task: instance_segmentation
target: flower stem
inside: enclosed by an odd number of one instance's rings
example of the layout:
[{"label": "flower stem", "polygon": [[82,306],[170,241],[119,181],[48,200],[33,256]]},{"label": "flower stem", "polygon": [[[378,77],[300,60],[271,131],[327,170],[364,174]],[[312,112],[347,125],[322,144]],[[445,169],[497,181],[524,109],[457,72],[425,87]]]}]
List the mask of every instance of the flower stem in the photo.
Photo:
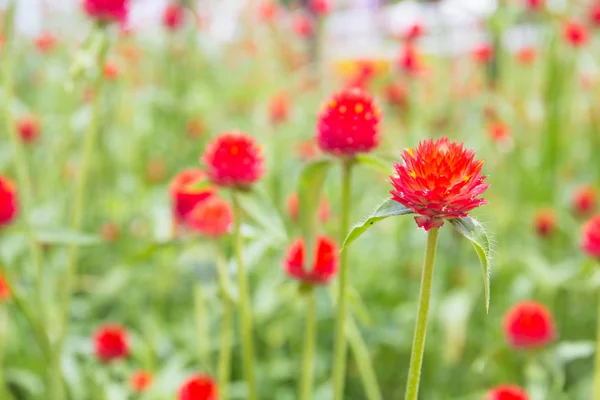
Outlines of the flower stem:
[{"label": "flower stem", "polygon": [[221,400],[228,400],[228,387],[230,379],[231,363],[232,338],[233,318],[233,306],[229,291],[229,287],[227,267],[226,261],[220,248],[218,248],[216,261],[217,265],[217,270],[219,277],[219,283],[222,295],[223,313],[221,323],[220,346],[218,365],[218,379],[219,395]]},{"label": "flower stem", "polygon": [[312,393],[314,370],[315,344],[316,340],[316,301],[313,286],[308,286],[305,293],[306,301],[306,317],[305,326],[304,349],[302,370],[299,400],[312,400]]},{"label": "flower stem", "polygon": [[197,282],[194,288],[194,315],[197,337],[197,342],[198,360],[202,368],[207,371],[212,371],[212,366],[210,354],[210,335],[207,328],[206,309],[205,301],[200,282]]},{"label": "flower stem", "polygon": [[419,384],[426,336],[427,322],[433,279],[434,263],[439,231],[439,227],[429,229],[427,240],[427,244],[422,274],[420,295],[416,326],[413,341],[405,400],[417,400],[419,388]]},{"label": "flower stem", "polygon": [[239,312],[240,324],[242,332],[242,353],[244,374],[248,389],[247,400],[256,400],[256,385],[253,365],[254,361],[254,353],[252,332],[253,328],[250,299],[248,291],[248,283],[242,253],[241,223],[242,213],[237,194],[235,188],[232,193],[232,198],[234,217],[234,230],[233,235],[235,255],[238,269],[237,273],[239,297]]},{"label": "flower stem", "polygon": [[[334,393],[334,400],[343,400],[344,396],[344,389],[347,353],[346,334],[347,300],[348,272],[347,269],[347,251],[343,251],[340,256],[340,268],[338,292],[338,305],[335,338],[334,362],[333,369]],[[349,227],[349,219],[351,188],[351,174],[353,165],[351,160],[343,160],[342,167],[342,191],[341,204],[340,227],[340,243],[343,243]]]},{"label": "flower stem", "polygon": [[596,346],[595,361],[595,366],[593,386],[593,394],[592,399],[600,399],[600,290],[598,293],[597,318]]}]

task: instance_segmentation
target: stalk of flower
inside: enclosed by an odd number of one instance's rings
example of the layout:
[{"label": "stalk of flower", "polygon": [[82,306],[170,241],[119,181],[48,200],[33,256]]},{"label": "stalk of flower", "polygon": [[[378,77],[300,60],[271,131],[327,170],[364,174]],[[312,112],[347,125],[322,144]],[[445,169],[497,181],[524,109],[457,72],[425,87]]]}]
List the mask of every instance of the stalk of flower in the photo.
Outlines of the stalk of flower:
[{"label": "stalk of flower", "polygon": [[233,212],[229,203],[222,199],[214,196],[195,206],[188,218],[188,226],[194,231],[213,240],[216,251],[216,260],[223,305],[223,315],[221,320],[220,347],[217,374],[220,400],[225,400],[229,398],[228,391],[231,369],[231,362],[233,318],[233,304],[229,290],[230,286],[227,267],[220,240],[231,231],[233,223]]},{"label": "stalk of flower", "polygon": [[253,138],[244,133],[236,131],[223,133],[208,144],[202,159],[206,165],[209,179],[218,186],[230,189],[232,198],[234,226],[233,235],[234,249],[238,271],[237,275],[239,298],[239,313],[242,341],[243,368],[247,387],[249,400],[256,400],[257,396],[254,363],[253,325],[251,303],[248,285],[248,280],[243,258],[243,243],[241,234],[242,212],[238,196],[240,191],[248,190],[264,175],[264,162],[261,150]]},{"label": "stalk of flower", "polygon": [[307,267],[304,242],[301,238],[297,240],[289,247],[284,264],[285,270],[290,277],[301,282],[301,291],[306,300],[306,315],[305,326],[304,349],[301,380],[299,387],[299,400],[312,400],[316,335],[316,302],[314,290],[314,286],[328,284],[336,274],[338,266],[337,249],[334,241],[323,236],[317,239],[316,249],[311,266]]}]

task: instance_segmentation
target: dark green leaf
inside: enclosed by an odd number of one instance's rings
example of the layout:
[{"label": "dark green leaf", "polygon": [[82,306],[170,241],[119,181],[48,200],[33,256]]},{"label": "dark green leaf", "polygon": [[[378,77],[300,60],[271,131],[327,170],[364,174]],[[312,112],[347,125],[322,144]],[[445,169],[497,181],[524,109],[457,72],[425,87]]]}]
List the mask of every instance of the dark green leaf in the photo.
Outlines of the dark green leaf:
[{"label": "dark green leaf", "polygon": [[491,267],[490,263],[491,253],[491,246],[489,238],[483,226],[478,221],[471,217],[451,219],[448,221],[465,237],[472,242],[479,258],[481,264],[484,282],[486,313],[489,309],[490,297],[490,273]]},{"label": "dark green leaf", "polygon": [[413,213],[412,210],[391,199],[388,199],[381,204],[368,216],[361,222],[352,227],[343,244],[342,251],[359,237],[374,224],[382,220],[392,216],[405,215]]}]

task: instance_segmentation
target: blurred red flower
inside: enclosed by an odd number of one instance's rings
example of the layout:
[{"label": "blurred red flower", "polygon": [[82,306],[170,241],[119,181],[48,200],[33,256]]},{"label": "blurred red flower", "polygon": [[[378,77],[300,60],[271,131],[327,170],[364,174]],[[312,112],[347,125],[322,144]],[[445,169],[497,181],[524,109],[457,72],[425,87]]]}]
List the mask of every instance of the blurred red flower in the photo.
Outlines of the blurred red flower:
[{"label": "blurred red flower", "polygon": [[21,138],[24,143],[29,144],[34,143],[39,138],[41,131],[41,125],[40,121],[38,117],[31,115],[27,115],[16,121],[16,127],[19,134]]},{"label": "blurred red flower", "polygon": [[128,11],[129,0],[83,0],[83,5],[85,12],[92,18],[104,22],[123,22],[126,20]]},{"label": "blurred red flower", "polygon": [[303,239],[298,239],[289,247],[285,263],[286,273],[291,277],[311,284],[325,284],[329,283],[336,273],[338,268],[337,247],[334,241],[326,237],[321,236],[317,240],[312,268],[309,272],[305,270],[305,261],[304,257],[305,249],[305,245]]},{"label": "blurred red flower", "polygon": [[517,51],[516,56],[519,63],[526,65],[532,64],[535,60],[537,55],[537,51],[535,47],[523,47]]},{"label": "blurred red flower", "polygon": [[133,390],[137,393],[143,393],[151,386],[153,378],[152,379],[152,374],[147,371],[139,370],[132,373],[130,380],[130,383]]},{"label": "blurred red flower", "polygon": [[17,190],[12,181],[0,175],[0,227],[10,224],[16,217],[19,210],[19,206]]},{"label": "blurred red flower", "polygon": [[542,9],[545,5],[545,0],[524,0],[525,4],[526,7],[533,11],[537,11]]},{"label": "blurred red flower", "polygon": [[47,53],[53,50],[56,46],[57,41],[55,36],[49,32],[44,32],[37,36],[35,40],[35,44],[38,50],[39,50],[43,53]]},{"label": "blurred red flower", "polygon": [[186,169],[177,174],[171,181],[169,189],[172,203],[172,211],[175,218],[180,223],[185,221],[189,213],[194,209],[196,205],[214,195],[215,191],[211,186],[208,181],[207,175],[200,169]]},{"label": "blurred red flower", "polygon": [[311,37],[314,33],[314,29],[313,22],[309,16],[305,14],[299,14],[294,17],[293,22],[293,27],[296,34],[302,38],[306,38]]},{"label": "blurred red flower", "polygon": [[[299,199],[297,193],[291,193],[287,200],[287,207],[290,218],[294,221],[298,221],[299,209]],[[324,222],[329,218],[330,214],[329,204],[327,198],[323,197],[319,206],[319,221]]]},{"label": "blurred red flower", "polygon": [[600,1],[597,1],[593,4],[592,4],[589,10],[589,19],[592,24],[597,27],[599,27],[600,25]]},{"label": "blurred red flower", "polygon": [[208,169],[209,178],[216,184],[222,186],[226,186],[245,187],[250,186],[260,179],[264,173],[264,162],[261,149],[254,139],[250,136],[244,133],[237,131],[230,131],[220,135],[207,145],[205,153],[202,158]]},{"label": "blurred red flower", "polygon": [[11,298],[11,293],[8,285],[6,282],[4,277],[0,274],[0,301],[5,301]]},{"label": "blurred red flower", "polygon": [[298,142],[296,148],[296,152],[299,158],[304,161],[309,161],[315,159],[319,154],[319,148],[314,139],[307,140],[303,140]]},{"label": "blurred red flower", "polygon": [[217,400],[218,398],[216,385],[210,377],[202,375],[195,375],[187,380],[180,388],[179,393],[178,400]]},{"label": "blurred red flower", "polygon": [[496,121],[488,125],[488,132],[491,139],[495,142],[499,143],[508,141],[511,137],[509,127],[505,124],[499,121]]},{"label": "blurred red flower", "polygon": [[572,207],[575,213],[580,216],[586,216],[595,211],[597,204],[597,194],[596,190],[593,186],[589,185],[582,185],[576,189],[573,195],[572,202]]},{"label": "blurred red flower", "polygon": [[270,99],[269,104],[269,117],[272,124],[276,124],[284,122],[288,119],[290,111],[290,98],[286,93],[282,92],[275,95]]},{"label": "blurred red flower", "polygon": [[189,228],[206,236],[215,238],[227,234],[232,226],[234,217],[232,209],[228,202],[218,197],[214,196],[198,204],[197,204],[187,217]]},{"label": "blurred red flower", "polygon": [[181,5],[177,4],[168,4],[164,11],[163,15],[162,20],[163,25],[168,29],[172,31],[179,29],[183,25],[184,19],[184,9]]},{"label": "blurred red flower", "polygon": [[539,210],[534,217],[534,227],[537,234],[541,237],[549,237],[555,232],[556,228],[556,215],[554,210],[547,208]]},{"label": "blurred red flower", "polygon": [[580,47],[587,43],[589,39],[589,33],[586,27],[574,21],[569,21],[564,24],[563,30],[563,37],[568,43],[574,47]]},{"label": "blurred red flower", "polygon": [[403,38],[408,41],[412,41],[416,40],[422,36],[425,32],[425,29],[423,25],[419,22],[414,22],[404,31]]},{"label": "blurred red flower", "polygon": [[405,163],[398,163],[394,165],[396,172],[391,178],[391,182],[395,189],[390,192],[393,200],[398,202],[411,209],[420,216],[414,217],[418,225],[426,230],[444,225],[443,219],[465,217],[472,209],[486,204],[486,200],[480,197],[490,185],[484,182],[486,177],[481,175],[483,160],[474,160],[475,151],[465,149],[463,145],[456,142],[450,142],[445,136],[435,141],[431,140],[421,141],[416,150],[410,149],[403,150],[402,158]]},{"label": "blurred red flower", "polygon": [[386,86],[385,92],[385,96],[389,104],[401,107],[407,106],[408,101],[408,92],[405,86],[399,82],[393,82]]},{"label": "blurred red flower", "polygon": [[506,339],[510,345],[518,349],[539,348],[545,346],[555,339],[555,326],[552,316],[545,306],[533,301],[526,301],[517,304],[508,311],[504,319],[504,332]]},{"label": "blurred red flower", "polygon": [[495,388],[488,392],[486,400],[527,400],[529,399],[525,391],[519,387],[514,385],[503,385]]},{"label": "blurred red flower", "polygon": [[584,252],[591,257],[594,258],[600,259],[600,214],[597,214],[586,223],[585,223],[582,229],[582,243],[581,245]]},{"label": "blurred red flower", "polygon": [[381,113],[372,96],[358,88],[349,88],[337,93],[323,105],[318,117],[316,140],[321,150],[339,156],[352,156],[358,153],[372,151],[379,143],[379,125]]},{"label": "blurred red flower", "polygon": [[104,66],[103,69],[103,73],[105,78],[110,81],[114,81],[118,78],[119,74],[119,69],[117,65],[114,61],[107,61]]},{"label": "blurred red flower", "polygon": [[401,50],[398,62],[400,69],[408,74],[413,75],[417,74],[423,71],[423,68],[420,56],[415,46],[411,44],[406,44]]},{"label": "blurred red flower", "polygon": [[258,7],[259,20],[269,24],[274,22],[277,16],[278,12],[278,6],[276,2],[267,0],[262,2]]},{"label": "blurred red flower", "polygon": [[127,357],[129,353],[129,349],[127,332],[125,328],[116,324],[107,324],[100,327],[96,332],[94,336],[94,344],[96,355],[101,362],[109,362],[121,358]]},{"label": "blurred red flower", "polygon": [[331,1],[329,0],[311,0],[310,3],[310,8],[317,16],[321,16],[322,17],[328,14],[331,10]]},{"label": "blurred red flower", "polygon": [[473,58],[476,62],[481,64],[485,64],[489,62],[493,59],[494,55],[494,48],[488,43],[484,43],[479,45],[473,50],[472,54]]}]

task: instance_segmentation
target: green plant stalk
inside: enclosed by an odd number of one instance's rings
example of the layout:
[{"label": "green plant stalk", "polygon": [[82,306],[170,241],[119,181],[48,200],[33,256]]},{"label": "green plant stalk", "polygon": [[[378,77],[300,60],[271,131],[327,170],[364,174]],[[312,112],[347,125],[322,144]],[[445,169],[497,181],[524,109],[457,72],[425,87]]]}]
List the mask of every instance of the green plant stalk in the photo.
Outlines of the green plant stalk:
[{"label": "green plant stalk", "polygon": [[362,338],[361,334],[353,317],[349,315],[347,323],[347,334],[350,347],[355,359],[357,367],[359,371],[367,400],[382,400],[382,396],[372,364],[369,355],[368,349]]},{"label": "green plant stalk", "polygon": [[438,226],[429,230],[427,238],[427,243],[421,281],[421,286],[417,319],[412,348],[406,391],[405,400],[417,400],[418,396],[420,377],[426,338],[427,322],[433,280],[434,264],[439,231]]},{"label": "green plant stalk", "polygon": [[595,367],[593,383],[593,393],[592,400],[600,399],[600,291],[598,292],[597,319],[596,346],[595,359]]},{"label": "green plant stalk", "polygon": [[231,358],[233,342],[232,338],[233,324],[233,305],[228,288],[229,286],[226,260],[225,260],[219,248],[217,255],[217,266],[220,284],[223,300],[223,313],[221,323],[220,346],[218,365],[218,379],[219,395],[221,400],[229,400],[228,389],[231,371]]},{"label": "green plant stalk", "polygon": [[248,387],[248,400],[257,400],[256,385],[254,370],[254,352],[252,331],[253,327],[247,277],[243,261],[242,248],[241,226],[242,212],[235,188],[232,192],[232,199],[234,215],[234,230],[233,234],[234,246],[237,268],[237,274],[239,298],[239,308],[238,312],[240,320],[241,333],[242,339],[242,352],[244,376]]},{"label": "green plant stalk", "polygon": [[306,317],[305,326],[304,349],[303,359],[301,380],[299,396],[300,400],[312,400],[312,394],[314,371],[316,336],[316,302],[314,290],[312,286],[307,286],[306,291],[304,294],[306,299]]},{"label": "green plant stalk", "polygon": [[197,337],[197,343],[198,359],[202,368],[208,371],[212,371],[212,366],[210,354],[210,335],[207,328],[206,307],[205,302],[200,284],[198,282],[194,288],[194,315]]},{"label": "green plant stalk", "polygon": [[[348,251],[343,251],[340,256],[340,267],[337,303],[338,301],[337,318],[334,345],[335,346],[334,353],[333,378],[334,386],[334,400],[343,400],[346,368],[347,353],[346,332],[346,323],[348,303],[347,292],[348,284],[347,257]],[[343,243],[349,228],[349,217],[351,194],[351,174],[353,165],[351,160],[342,160],[342,189],[340,223],[340,243]]]}]

